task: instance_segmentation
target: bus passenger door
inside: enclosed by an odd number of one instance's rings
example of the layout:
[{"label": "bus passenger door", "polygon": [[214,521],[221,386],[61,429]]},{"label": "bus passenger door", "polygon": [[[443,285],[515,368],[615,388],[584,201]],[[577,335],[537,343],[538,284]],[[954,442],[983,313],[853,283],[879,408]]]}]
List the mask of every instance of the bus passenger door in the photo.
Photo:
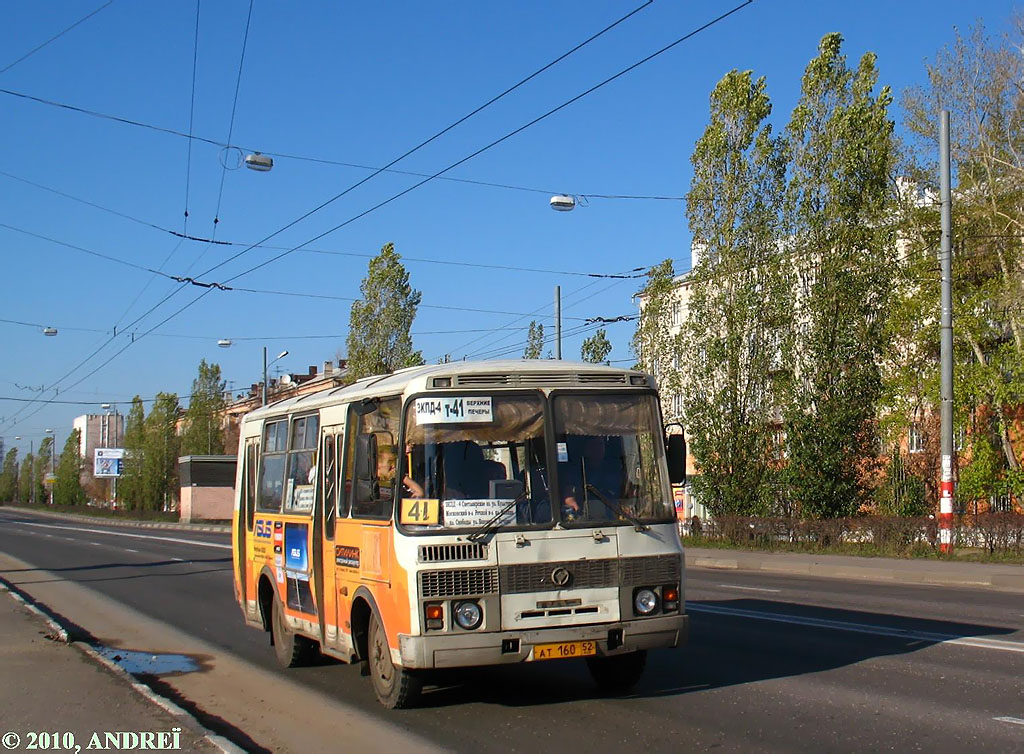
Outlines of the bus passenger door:
[{"label": "bus passenger door", "polygon": [[324,427],[321,433],[318,476],[318,492],[315,505],[312,537],[315,598],[318,608],[321,640],[325,646],[338,646],[336,577],[335,570],[335,534],[338,505],[339,465],[343,427]]},{"label": "bus passenger door", "polygon": [[236,574],[239,581],[239,600],[246,618],[252,620],[259,620],[259,611],[254,580],[253,548],[252,544],[255,513],[257,468],[259,453],[259,442],[254,439],[245,444],[242,461],[241,486],[234,548],[238,558]]}]

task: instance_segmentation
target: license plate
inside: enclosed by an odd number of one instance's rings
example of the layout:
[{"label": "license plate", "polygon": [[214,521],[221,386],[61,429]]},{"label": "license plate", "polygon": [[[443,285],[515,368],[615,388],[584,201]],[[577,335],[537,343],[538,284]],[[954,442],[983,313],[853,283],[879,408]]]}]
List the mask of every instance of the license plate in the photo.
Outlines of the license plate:
[{"label": "license plate", "polygon": [[535,645],[533,652],[533,660],[561,659],[591,656],[597,654],[596,641],[577,641],[569,642]]}]

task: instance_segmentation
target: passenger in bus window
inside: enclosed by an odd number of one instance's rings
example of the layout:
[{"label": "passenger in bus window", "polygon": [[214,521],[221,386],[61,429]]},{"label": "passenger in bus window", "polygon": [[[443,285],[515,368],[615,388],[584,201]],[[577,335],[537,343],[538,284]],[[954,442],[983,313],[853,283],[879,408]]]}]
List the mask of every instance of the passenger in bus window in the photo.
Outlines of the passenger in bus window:
[{"label": "passenger in bus window", "polygon": [[403,478],[403,496],[415,498],[420,498],[424,497],[425,493],[424,487],[412,477],[413,469],[414,448],[411,443],[407,443],[405,447],[406,459],[406,472]]},{"label": "passenger in bus window", "polygon": [[[393,447],[381,447],[378,451],[378,479],[380,486],[382,499],[389,498],[396,474],[397,459]],[[403,497],[411,497],[418,498],[423,497],[424,493],[423,487],[407,474],[403,477],[401,493]],[[407,454],[411,454],[411,445],[407,445]]]}]

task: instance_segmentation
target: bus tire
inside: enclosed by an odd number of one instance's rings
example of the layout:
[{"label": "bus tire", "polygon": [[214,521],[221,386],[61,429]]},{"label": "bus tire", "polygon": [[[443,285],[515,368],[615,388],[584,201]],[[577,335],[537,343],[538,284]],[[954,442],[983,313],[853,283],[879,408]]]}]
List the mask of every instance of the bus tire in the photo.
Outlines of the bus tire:
[{"label": "bus tire", "polygon": [[279,599],[273,599],[271,626],[272,632],[272,642],[278,664],[284,668],[297,667],[310,664],[315,656],[315,644],[307,638],[296,634],[289,630],[285,623],[283,608]]},{"label": "bus tire", "polygon": [[593,657],[587,658],[587,665],[593,680],[601,692],[610,695],[617,695],[629,693],[642,677],[645,668],[647,656],[646,649],[625,654],[602,657]]},{"label": "bus tire", "polygon": [[381,704],[390,709],[408,708],[416,702],[422,689],[422,679],[411,670],[395,665],[392,661],[390,649],[383,627],[375,613],[370,620],[367,649],[369,670],[375,693]]}]

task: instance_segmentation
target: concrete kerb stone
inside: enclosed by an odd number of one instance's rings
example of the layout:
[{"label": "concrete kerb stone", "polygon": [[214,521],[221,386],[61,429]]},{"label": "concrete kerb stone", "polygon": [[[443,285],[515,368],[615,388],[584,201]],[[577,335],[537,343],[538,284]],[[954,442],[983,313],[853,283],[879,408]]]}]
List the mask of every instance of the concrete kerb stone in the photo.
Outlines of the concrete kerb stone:
[{"label": "concrete kerb stone", "polygon": [[180,522],[165,522],[139,521],[118,519],[63,512],[41,510],[33,508],[23,508],[16,506],[4,506],[9,509],[32,515],[66,519],[97,524],[104,524],[123,527],[199,532],[230,533],[231,525],[213,524],[195,524]]},{"label": "concrete kerb stone", "polygon": [[20,591],[4,578],[0,576],[0,592],[6,592],[17,602],[41,619],[61,642],[75,648],[122,680],[138,694],[180,720],[199,733],[211,744],[226,754],[244,754],[245,750],[239,747],[224,737],[206,728],[188,712],[172,701],[156,693],[153,689],[139,681],[122,667],[102,655],[88,643],[71,640],[69,631],[48,608]]}]

